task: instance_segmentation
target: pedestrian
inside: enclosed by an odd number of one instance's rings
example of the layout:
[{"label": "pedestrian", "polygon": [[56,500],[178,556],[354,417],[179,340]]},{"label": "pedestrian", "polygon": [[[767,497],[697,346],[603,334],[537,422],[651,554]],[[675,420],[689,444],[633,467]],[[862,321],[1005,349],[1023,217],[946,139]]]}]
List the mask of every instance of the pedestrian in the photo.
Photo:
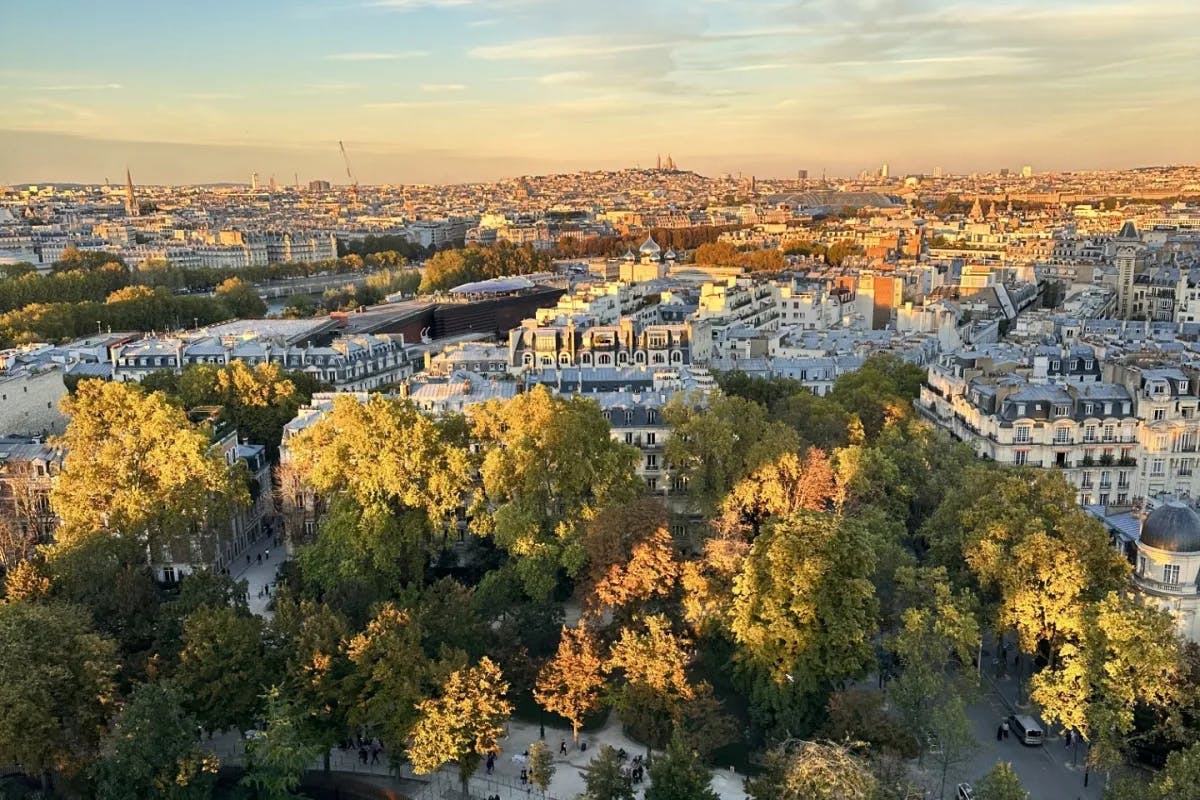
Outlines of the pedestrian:
[{"label": "pedestrian", "polygon": [[1009,722],[1006,719],[1002,724],[1003,739],[1007,740],[1009,738],[1010,728]]},{"label": "pedestrian", "polygon": [[1003,725],[999,725],[997,729],[996,737],[997,741],[1001,741],[1004,737]]},{"label": "pedestrian", "polygon": [[1064,739],[1066,748],[1070,748],[1073,742],[1073,733],[1071,730],[1067,730]]},{"label": "pedestrian", "polygon": [[368,753],[365,747],[360,746],[359,751],[359,759],[362,764],[365,765],[368,763]]},{"label": "pedestrian", "polygon": [[269,553],[270,553],[269,549],[266,549],[265,552],[265,559],[268,560],[269,560]]},{"label": "pedestrian", "polygon": [[565,739],[563,739],[560,744],[560,750],[559,748],[560,755],[565,756],[567,753],[567,745]]},{"label": "pedestrian", "polygon": [[246,562],[248,566],[251,562],[250,554],[246,553]]},{"label": "pedestrian", "polygon": [[495,764],[495,753],[488,753],[486,760],[486,772],[489,776],[493,773]]},{"label": "pedestrian", "polygon": [[262,554],[260,553],[261,554],[257,554],[256,559],[258,564],[261,565],[262,561]]},{"label": "pedestrian", "polygon": [[377,744],[373,744],[371,748],[371,764],[379,764],[379,756],[381,748]]},{"label": "pedestrian", "polygon": [[523,767],[520,772],[520,779],[522,786],[526,785],[528,780],[528,770]]}]

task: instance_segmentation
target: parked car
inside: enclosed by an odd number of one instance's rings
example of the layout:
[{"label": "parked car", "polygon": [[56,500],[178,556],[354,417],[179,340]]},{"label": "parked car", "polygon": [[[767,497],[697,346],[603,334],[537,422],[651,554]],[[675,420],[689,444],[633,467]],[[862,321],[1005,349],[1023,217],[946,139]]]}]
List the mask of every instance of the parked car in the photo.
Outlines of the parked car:
[{"label": "parked car", "polygon": [[976,795],[971,784],[963,782],[957,785],[956,800],[975,800]]},{"label": "parked car", "polygon": [[1039,746],[1044,744],[1045,732],[1038,722],[1028,715],[1014,715],[1009,716],[1009,721],[1012,731],[1021,742],[1030,746]]}]

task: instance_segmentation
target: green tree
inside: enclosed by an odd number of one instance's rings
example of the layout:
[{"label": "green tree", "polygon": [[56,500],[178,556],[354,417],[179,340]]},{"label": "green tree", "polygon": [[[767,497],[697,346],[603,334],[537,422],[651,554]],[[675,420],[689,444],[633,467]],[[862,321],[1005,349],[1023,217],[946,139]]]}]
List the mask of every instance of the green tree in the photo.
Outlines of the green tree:
[{"label": "green tree", "polygon": [[226,522],[231,508],[248,500],[247,490],[219,454],[210,452],[210,438],[161,394],[147,394],[128,384],[84,380],[75,396],[63,399],[63,409],[70,421],[60,442],[67,452],[62,469],[52,487],[49,502],[63,524],[58,534],[59,543],[70,544],[102,531],[133,537],[157,553],[182,540],[191,548],[201,527]]},{"label": "green tree", "polygon": [[829,397],[860,420],[868,441],[873,441],[886,427],[912,415],[912,402],[918,395],[925,373],[922,369],[890,353],[870,356],[858,370],[843,375],[837,379]]},{"label": "green tree", "polygon": [[876,631],[877,604],[870,578],[873,568],[872,554],[860,531],[832,516],[803,513],[773,520],[753,544],[733,588],[731,632],[739,647],[736,656],[743,680],[751,685],[752,707],[760,722],[798,730],[805,726],[792,716],[805,706],[795,702],[797,696],[810,698],[807,707],[823,714],[828,694],[842,681],[864,675],[875,661],[871,640]]},{"label": "green tree", "polygon": [[544,741],[536,741],[529,747],[528,775],[530,783],[540,791],[544,796],[549,787],[556,769],[550,752]]},{"label": "green tree", "polygon": [[932,761],[940,773],[940,796],[944,797],[947,778],[951,770],[966,762],[978,745],[971,731],[971,723],[966,711],[966,705],[961,696],[951,693],[937,704],[927,721],[927,738],[924,744]]},{"label": "green tree", "polygon": [[975,786],[977,800],[1026,800],[1028,793],[1024,788],[1019,778],[1009,762],[997,762],[993,767]]},{"label": "green tree", "polygon": [[258,617],[239,614],[235,609],[202,607],[187,616],[183,625],[183,647],[175,679],[187,699],[186,707],[207,730],[249,729],[261,706],[262,692],[276,681],[275,670],[264,648],[262,623]]},{"label": "green tree", "polygon": [[51,772],[75,774],[96,755],[115,697],[114,676],[117,670],[116,649],[112,641],[91,631],[86,611],[72,605],[8,602],[0,605],[0,700],[0,763],[21,765],[31,774],[41,774],[45,785]]},{"label": "green tree", "polygon": [[102,755],[92,768],[97,800],[139,800],[150,797],[167,798],[171,800],[205,800],[213,795],[219,763],[217,758],[200,747],[197,735],[197,721],[183,708],[183,698],[179,690],[171,684],[149,683],[136,688],[118,717]]},{"label": "green tree", "polygon": [[273,687],[266,694],[266,725],[260,735],[249,740],[246,746],[246,770],[241,783],[248,787],[254,800],[291,800],[300,783],[304,771],[309,768],[318,754],[328,749],[323,743],[315,740],[303,720],[304,710],[283,697],[278,687]]},{"label": "green tree", "polygon": [[799,450],[800,442],[793,429],[782,423],[770,421],[764,408],[753,401],[721,395],[710,396],[703,404],[693,397],[678,393],[664,410],[664,417],[671,427],[671,436],[665,445],[665,460],[672,465],[673,473],[687,480],[689,494],[701,512],[711,513],[734,484],[763,464],[773,461],[782,454]]},{"label": "green tree", "polygon": [[413,730],[407,753],[416,774],[428,774],[453,761],[458,765],[463,797],[468,797],[468,781],[486,754],[498,750],[498,742],[504,732],[504,726],[513,709],[505,697],[509,688],[495,664],[485,657],[477,665],[452,672],[443,685],[439,696],[422,701],[419,705],[420,718]]},{"label": "green tree", "polygon": [[266,313],[267,308],[265,303],[251,284],[238,278],[230,277],[216,287],[216,296],[223,301],[235,316],[241,318],[262,318]]},{"label": "green tree", "polygon": [[686,744],[679,736],[674,736],[665,752],[654,760],[649,770],[651,782],[645,793],[646,800],[719,800],[719,796],[711,787],[712,774],[699,758],[698,754],[688,748]]},{"label": "green tree", "polygon": [[477,509],[472,522],[478,533],[491,533],[497,545],[516,558],[518,571],[527,594],[535,600],[548,597],[556,585],[559,569],[574,577],[584,567],[583,524],[604,506],[632,501],[641,487],[634,472],[638,450],[611,439],[608,422],[594,401],[579,396],[557,397],[541,386],[505,402],[491,401],[471,415],[476,437],[485,452],[480,470],[486,506]]},{"label": "green tree", "polygon": [[612,746],[604,744],[583,773],[586,790],[583,796],[586,800],[635,800],[635,795],[630,778],[623,768],[619,754]]},{"label": "green tree", "polygon": [[319,593],[333,592],[340,586],[349,584],[362,586],[372,598],[383,599],[395,587],[422,579],[426,560],[425,546],[429,536],[428,520],[422,512],[410,510],[395,514],[388,505],[379,502],[363,508],[352,497],[338,496],[321,522],[319,534],[314,542],[299,549],[298,560],[305,583]]}]

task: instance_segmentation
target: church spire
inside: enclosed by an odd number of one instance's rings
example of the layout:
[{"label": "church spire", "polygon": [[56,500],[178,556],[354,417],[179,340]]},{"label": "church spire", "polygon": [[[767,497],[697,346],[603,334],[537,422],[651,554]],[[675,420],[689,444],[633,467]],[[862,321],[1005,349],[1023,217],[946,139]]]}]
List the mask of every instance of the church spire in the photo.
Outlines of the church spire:
[{"label": "church spire", "polygon": [[134,189],[130,171],[127,166],[126,173],[126,190],[125,207],[127,216],[138,216],[140,211],[135,201]]}]

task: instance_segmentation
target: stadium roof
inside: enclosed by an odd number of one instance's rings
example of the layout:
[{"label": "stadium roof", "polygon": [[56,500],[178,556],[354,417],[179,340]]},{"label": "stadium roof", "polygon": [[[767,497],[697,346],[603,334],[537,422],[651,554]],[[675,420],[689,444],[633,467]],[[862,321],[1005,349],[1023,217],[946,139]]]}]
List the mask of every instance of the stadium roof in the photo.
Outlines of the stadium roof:
[{"label": "stadium roof", "polygon": [[513,292],[532,288],[536,285],[524,277],[509,277],[497,278],[464,284],[451,288],[448,292],[456,294],[496,294]]}]

